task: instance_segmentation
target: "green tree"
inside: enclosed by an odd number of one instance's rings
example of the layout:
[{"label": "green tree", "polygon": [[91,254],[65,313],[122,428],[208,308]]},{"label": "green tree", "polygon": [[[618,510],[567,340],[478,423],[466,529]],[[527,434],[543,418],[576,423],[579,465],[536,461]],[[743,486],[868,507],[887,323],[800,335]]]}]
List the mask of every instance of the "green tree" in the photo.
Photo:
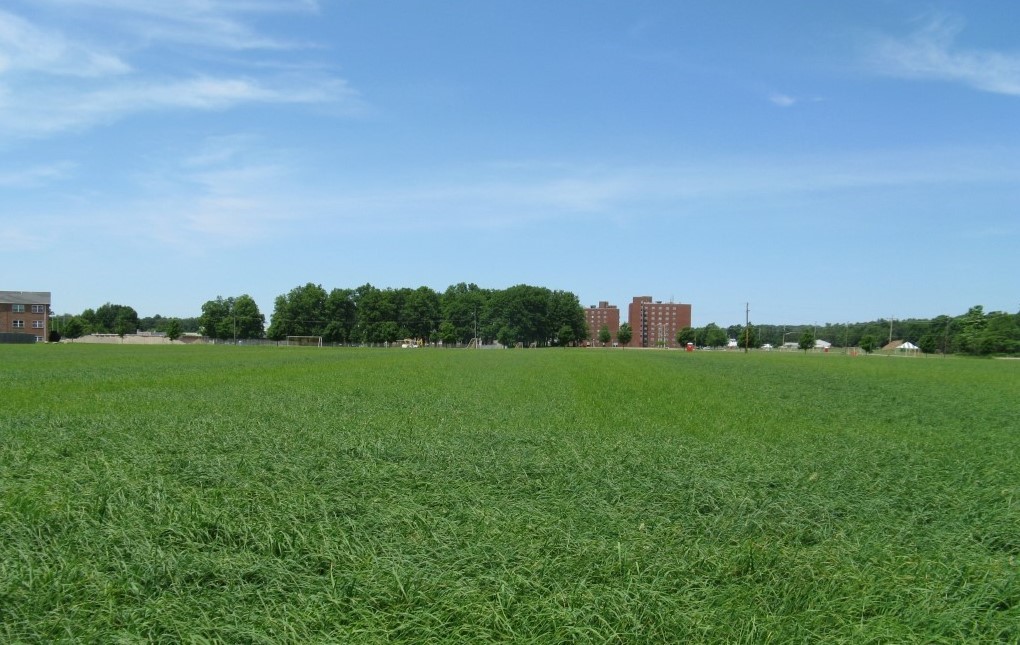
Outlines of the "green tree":
[{"label": "green tree", "polygon": [[921,336],[918,342],[918,346],[921,351],[926,354],[931,354],[936,353],[939,349],[939,339],[937,333],[933,332],[928,332]]},{"label": "green tree", "polygon": [[548,344],[555,332],[548,327],[549,289],[521,284],[493,293],[489,299],[484,316],[483,335],[487,338],[497,338],[501,344],[512,346],[519,342],[527,346]]},{"label": "green tree", "polygon": [[558,346],[563,347],[569,346],[575,341],[574,330],[570,324],[563,324],[560,328],[557,334],[556,342]]},{"label": "green tree", "polygon": [[798,343],[798,347],[805,352],[814,347],[815,343],[815,335],[811,328],[806,328],[801,335]]},{"label": "green tree", "polygon": [[860,348],[867,354],[872,353],[876,348],[878,344],[874,336],[869,334],[864,336],[860,338],[859,344]]},{"label": "green tree", "polygon": [[451,347],[456,345],[458,340],[458,334],[457,327],[452,322],[444,320],[444,321],[440,323],[438,331],[439,339],[443,344],[444,347]]},{"label": "green tree", "polygon": [[165,331],[166,337],[172,342],[180,338],[182,334],[180,321],[173,319],[166,324]]},{"label": "green tree", "polygon": [[308,283],[303,286],[296,287],[286,294],[276,297],[272,321],[266,334],[273,340],[281,340],[289,336],[323,336],[326,325],[325,314],[325,303],[327,295],[321,285]]},{"label": "green tree", "polygon": [[617,336],[617,340],[621,347],[626,347],[631,342],[633,334],[631,326],[627,323],[623,323],[620,327]]},{"label": "green tree", "polygon": [[231,308],[231,313],[236,320],[237,338],[242,339],[256,339],[263,338],[265,334],[265,318],[252,297],[246,294],[242,294],[234,299]]},{"label": "green tree", "polygon": [[741,329],[740,334],[737,338],[739,348],[756,348],[760,346],[757,331],[753,325],[748,324],[747,326]]},{"label": "green tree", "polygon": [[603,325],[598,334],[598,339],[600,343],[604,346],[606,346],[610,343],[612,338],[611,333],[607,325]]},{"label": "green tree", "polygon": [[498,329],[495,335],[495,340],[505,347],[515,347],[518,342],[520,342],[520,331],[508,325],[504,325]]},{"label": "green tree", "polygon": [[365,284],[355,290],[354,297],[357,309],[357,321],[354,335],[360,342],[374,344],[382,344],[400,337],[401,330],[397,323],[399,312],[399,303],[400,295],[391,289],[381,290],[369,284]]},{"label": "green tree", "polygon": [[108,303],[95,310],[88,309],[81,315],[88,318],[90,332],[96,333],[116,333],[122,336],[132,331],[140,328],[140,322],[137,312],[130,306]]},{"label": "green tree", "polygon": [[705,326],[702,331],[702,340],[701,345],[704,346],[717,348],[727,346],[728,338],[726,331],[713,322]]},{"label": "green tree", "polygon": [[204,334],[215,339],[225,340],[262,338],[264,334],[264,317],[259,311],[256,303],[248,294],[224,299],[221,295],[214,300],[208,301],[201,306],[202,313],[199,320]]},{"label": "green tree", "polygon": [[326,323],[322,334],[325,341],[332,343],[345,343],[353,340],[353,333],[357,323],[357,308],[354,298],[355,290],[347,289],[332,289],[326,298],[324,305],[324,311]]},{"label": "green tree", "polygon": [[[571,292],[558,290],[549,291],[547,311],[547,329],[556,330],[557,344],[562,345],[571,343],[588,337],[588,330],[584,310],[577,296]],[[568,333],[564,334],[564,328],[570,329]]]},{"label": "green tree", "polygon": [[695,329],[691,327],[684,327],[677,332],[676,341],[678,345],[685,346],[689,343],[697,343],[697,333]]},{"label": "green tree", "polygon": [[406,294],[404,300],[400,318],[408,332],[409,337],[431,340],[438,328],[441,318],[441,300],[439,294],[427,287],[423,286]]},{"label": "green tree", "polygon": [[453,325],[457,332],[457,342],[467,343],[474,337],[480,322],[484,323],[484,313],[488,307],[488,300],[493,292],[479,288],[476,284],[458,283],[447,288],[440,298],[442,319]]},{"label": "green tree", "polygon": [[987,320],[981,305],[977,305],[970,308],[967,313],[957,319],[958,327],[955,344],[958,350],[965,353],[974,354],[981,354],[981,338],[987,325]]},{"label": "green tree", "polygon": [[81,317],[75,316],[70,318],[63,328],[63,335],[64,337],[72,340],[80,338],[85,332],[86,327],[84,322]]},{"label": "green tree", "polygon": [[122,338],[126,335],[137,329],[137,314],[133,318],[125,312],[119,315],[115,320],[113,324],[113,332]]}]

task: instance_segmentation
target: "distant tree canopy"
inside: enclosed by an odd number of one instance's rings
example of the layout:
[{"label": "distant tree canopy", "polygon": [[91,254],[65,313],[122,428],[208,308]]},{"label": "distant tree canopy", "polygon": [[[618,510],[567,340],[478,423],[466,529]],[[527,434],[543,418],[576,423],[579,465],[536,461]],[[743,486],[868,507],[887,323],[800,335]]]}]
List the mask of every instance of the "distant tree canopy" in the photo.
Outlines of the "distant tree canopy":
[{"label": "distant tree canopy", "polygon": [[521,284],[504,290],[485,290],[473,284],[458,283],[441,294],[427,287],[382,289],[366,284],[354,289],[334,289],[328,292],[320,285],[309,283],[277,297],[268,336],[277,340],[294,335],[322,336],[326,342],[370,344],[390,343],[406,338],[443,342],[447,344],[466,343],[478,336],[486,343],[495,340],[510,346],[520,344],[530,346],[570,345],[587,335],[583,309],[574,293]]},{"label": "distant tree canopy", "polygon": [[137,312],[131,306],[107,303],[94,310],[88,308],[78,317],[81,324],[83,333],[111,334],[116,333],[122,335],[135,332],[141,327]]},{"label": "distant tree canopy", "polygon": [[[930,319],[881,320],[855,323],[837,323],[798,325],[776,325],[762,324],[755,326],[751,345],[769,344],[778,347],[791,341],[798,344],[806,331],[812,334],[812,339],[828,340],[834,347],[859,347],[863,350],[866,344],[873,352],[893,340],[908,341],[916,345],[925,353],[952,353],[976,355],[1005,354],[1020,354],[1020,313],[985,312],[982,306],[974,306],[962,315],[954,317],[943,315]],[[686,340],[692,333],[698,346],[720,346],[725,344],[725,336],[737,338],[740,346],[744,347],[743,326],[733,325],[723,330],[713,323],[681,332]],[[718,337],[721,330],[724,338]]]},{"label": "distant tree canopy", "polygon": [[[574,343],[589,336],[578,299],[573,293],[520,284],[503,290],[483,289],[472,283],[458,283],[439,293],[427,287],[380,289],[368,284],[355,288],[326,290],[310,282],[276,298],[272,323],[264,335],[276,340],[291,335],[316,335],[331,343],[376,344],[410,338],[442,342],[447,345],[465,344],[477,336],[484,342],[543,346]],[[796,343],[805,337],[805,331],[838,347],[862,347],[862,341],[877,350],[891,340],[911,341],[925,353],[984,355],[1020,353],[1020,313],[987,312],[978,304],[959,316],[941,315],[931,319],[879,320],[869,322],[792,325],[760,324],[752,328],[751,347],[767,343],[777,347],[791,340]],[[265,321],[253,299],[248,295],[205,302],[200,318],[166,318],[158,315],[140,319],[133,307],[109,303],[76,315],[53,316],[53,328],[64,338],[73,339],[89,333],[132,333],[136,330],[167,332],[172,320],[182,333],[204,330],[209,336],[224,338],[262,338]],[[694,342],[698,346],[723,347],[731,337],[744,347],[743,325],[723,327],[711,322],[703,327],[686,328],[677,333],[678,343]],[[616,342],[628,344],[634,329],[623,323]]]},{"label": "distant tree canopy", "polygon": [[202,305],[202,314],[199,319],[200,328],[205,335],[213,338],[225,340],[242,339],[255,339],[264,337],[264,329],[265,321],[255,302],[248,294],[235,297],[230,297],[225,299],[221,296]]}]

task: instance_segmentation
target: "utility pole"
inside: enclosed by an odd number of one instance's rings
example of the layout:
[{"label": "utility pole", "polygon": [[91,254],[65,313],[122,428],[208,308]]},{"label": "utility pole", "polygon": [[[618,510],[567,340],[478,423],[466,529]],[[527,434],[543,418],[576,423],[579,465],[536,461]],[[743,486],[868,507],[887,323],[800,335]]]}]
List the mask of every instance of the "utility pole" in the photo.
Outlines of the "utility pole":
[{"label": "utility pole", "polygon": [[745,354],[749,352],[749,313],[749,301],[745,305]]}]

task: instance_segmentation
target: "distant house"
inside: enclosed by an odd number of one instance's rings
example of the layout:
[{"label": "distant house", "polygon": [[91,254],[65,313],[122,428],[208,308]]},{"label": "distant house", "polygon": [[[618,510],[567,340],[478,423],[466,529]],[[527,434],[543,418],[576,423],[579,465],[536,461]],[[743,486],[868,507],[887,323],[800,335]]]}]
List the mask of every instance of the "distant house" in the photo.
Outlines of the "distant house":
[{"label": "distant house", "polygon": [[0,342],[16,343],[23,342],[44,342],[48,340],[51,292],[0,291]]},{"label": "distant house", "polygon": [[814,349],[826,351],[832,347],[832,343],[821,339],[816,339],[814,345]]}]

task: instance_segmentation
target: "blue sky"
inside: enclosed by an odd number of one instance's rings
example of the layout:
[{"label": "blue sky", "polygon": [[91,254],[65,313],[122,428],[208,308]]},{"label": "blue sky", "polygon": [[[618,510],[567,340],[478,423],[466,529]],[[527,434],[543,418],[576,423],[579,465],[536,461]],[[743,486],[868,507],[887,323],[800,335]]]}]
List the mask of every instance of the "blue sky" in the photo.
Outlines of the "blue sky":
[{"label": "blue sky", "polygon": [[445,287],[463,281],[494,289],[525,283],[575,292],[584,306],[607,300],[623,309],[636,294],[693,304],[694,325],[742,323],[746,302],[756,323],[817,323],[962,314],[972,305],[1013,312],[1020,306],[1020,4],[1011,0],[807,2],[529,0],[481,2],[472,0],[7,0],[0,8],[0,254],[0,289],[51,291],[56,313],[74,313],[109,302],[133,306],[141,315],[196,316],[207,299],[250,294],[269,317],[275,297],[309,281],[333,287]]}]

